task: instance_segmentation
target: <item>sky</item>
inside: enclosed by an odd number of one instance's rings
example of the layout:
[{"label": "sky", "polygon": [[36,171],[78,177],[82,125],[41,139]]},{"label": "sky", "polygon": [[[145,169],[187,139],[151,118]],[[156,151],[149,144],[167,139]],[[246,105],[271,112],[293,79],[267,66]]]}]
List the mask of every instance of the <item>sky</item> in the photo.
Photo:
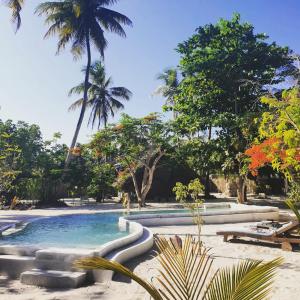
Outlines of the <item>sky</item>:
[{"label": "sky", "polygon": [[[300,53],[300,0],[149,0],[121,0],[111,8],[128,16],[133,22],[133,27],[125,28],[127,35],[126,39],[110,34],[106,34],[109,44],[105,54],[105,63],[107,74],[112,76],[115,86],[125,86],[134,93],[130,101],[125,103],[125,108],[124,112],[136,117],[141,117],[153,112],[162,112],[161,106],[165,102],[161,97],[153,96],[153,92],[159,84],[155,77],[166,68],[178,66],[179,56],[175,50],[177,45],[191,36],[197,27],[210,23],[215,23],[220,18],[230,18],[234,12],[240,13],[243,21],[248,21],[254,25],[256,32],[267,33],[270,37],[270,41],[275,41],[282,46],[288,46],[297,53]],[[80,111],[68,112],[68,106],[77,98],[69,98],[67,94],[69,89],[83,80],[81,69],[87,61],[84,55],[81,60],[74,61],[68,48],[59,55],[55,55],[57,42],[57,38],[42,39],[47,28],[42,17],[34,15],[34,8],[42,1],[32,0],[27,0],[22,15],[22,27],[16,35],[10,21],[10,11],[5,7],[0,5],[0,18],[1,22],[0,33],[1,38],[0,57],[0,118],[4,120],[11,119],[15,121],[20,120],[39,125],[45,139],[50,139],[56,131],[62,133],[62,142],[69,144],[71,140]],[[79,142],[87,142],[92,134],[92,129],[87,127],[87,120],[85,120],[79,138]],[[99,54],[93,50],[93,60],[99,59]],[[120,114],[110,121],[117,122]]]}]

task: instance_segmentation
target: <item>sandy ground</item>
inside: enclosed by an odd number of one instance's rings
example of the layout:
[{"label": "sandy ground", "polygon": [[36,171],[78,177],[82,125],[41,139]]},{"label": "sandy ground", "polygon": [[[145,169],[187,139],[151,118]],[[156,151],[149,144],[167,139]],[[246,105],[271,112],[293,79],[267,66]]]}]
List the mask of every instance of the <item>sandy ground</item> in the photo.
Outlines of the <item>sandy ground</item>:
[{"label": "sandy ground", "polygon": [[[278,271],[271,299],[276,300],[295,300],[300,299],[300,251],[290,252],[284,252],[279,247],[269,246],[263,244],[251,242],[235,243],[224,243],[221,237],[215,235],[216,230],[221,228],[232,227],[231,223],[224,225],[203,225],[202,238],[206,246],[212,248],[211,252],[215,258],[213,266],[214,270],[222,266],[228,266],[247,258],[263,260],[269,260],[280,256],[284,257],[284,263]],[[86,300],[90,299],[121,300],[140,300],[150,299],[138,285],[121,276],[115,276],[114,281],[105,284],[97,284],[73,290],[50,290],[43,288],[22,285],[18,280],[8,280],[4,277],[0,277],[0,300],[32,300],[36,299],[43,300],[70,300]],[[158,264],[153,251],[135,259],[126,264],[131,269],[144,278],[150,280],[157,274],[157,270]],[[196,230],[195,226],[169,226],[165,227],[152,227],[153,232],[167,236],[175,234],[196,234]]]}]

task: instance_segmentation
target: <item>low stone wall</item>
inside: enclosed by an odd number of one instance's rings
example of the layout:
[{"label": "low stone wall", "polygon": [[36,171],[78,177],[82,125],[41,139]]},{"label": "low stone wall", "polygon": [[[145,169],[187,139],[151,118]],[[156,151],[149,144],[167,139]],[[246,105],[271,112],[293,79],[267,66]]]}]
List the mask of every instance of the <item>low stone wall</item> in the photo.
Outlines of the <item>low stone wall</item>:
[{"label": "low stone wall", "polygon": [[[226,210],[224,208],[216,209],[212,211],[207,211],[201,212],[201,216],[204,224],[237,223],[244,222],[256,222],[266,220],[279,220],[279,209],[275,207],[250,206],[239,204],[234,204],[230,204],[230,209]],[[124,226],[124,223],[129,220],[137,222],[145,226],[153,226],[176,225],[194,225],[194,220],[191,213],[168,213],[166,214],[147,214],[128,216],[126,218],[122,217],[118,220],[121,227]],[[228,205],[226,202],[224,205]],[[218,205],[222,205],[221,203]]]},{"label": "low stone wall", "polygon": [[[225,176],[217,175],[212,175],[210,179],[211,179],[212,190],[215,192],[219,192],[222,193],[227,196],[232,197],[236,197],[237,195],[237,177],[233,177],[231,176],[227,178]],[[247,193],[256,193],[257,188],[256,183],[252,180],[248,180],[247,178],[246,182],[247,186]]]}]

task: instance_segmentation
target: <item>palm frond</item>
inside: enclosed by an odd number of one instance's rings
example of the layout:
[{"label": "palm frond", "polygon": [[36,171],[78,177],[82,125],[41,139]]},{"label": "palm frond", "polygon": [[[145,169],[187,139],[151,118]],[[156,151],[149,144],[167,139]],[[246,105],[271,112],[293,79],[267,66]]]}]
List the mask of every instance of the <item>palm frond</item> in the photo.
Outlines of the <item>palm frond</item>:
[{"label": "palm frond", "polygon": [[83,98],[81,98],[77,100],[72,104],[70,106],[68,109],[68,111],[73,111],[81,107],[83,103],[84,99],[83,101]]},{"label": "palm frond", "polygon": [[71,96],[75,94],[79,94],[83,93],[84,89],[84,83],[85,82],[81,83],[78,85],[70,89],[70,92],[69,90],[68,96]]},{"label": "palm frond", "polygon": [[21,24],[21,18],[20,13],[22,9],[24,4],[24,0],[8,0],[7,5],[10,8],[12,12],[12,24],[13,22],[16,26],[16,31],[20,28]]},{"label": "palm frond", "polygon": [[122,98],[120,99],[126,100],[128,101],[131,97],[132,96],[132,92],[126,88],[124,87],[112,87],[114,88],[110,88],[110,94],[115,97]]},{"label": "palm frond", "polygon": [[226,268],[218,271],[208,286],[203,299],[206,300],[258,300],[267,299],[268,294],[270,293],[274,278],[276,269],[282,264],[283,260],[282,258],[277,258],[269,262],[264,263],[261,261],[252,261],[248,260],[240,263],[232,268]]},{"label": "palm frond", "polygon": [[161,286],[160,292],[165,299],[181,300],[185,299],[194,300],[199,299],[199,296],[203,290],[206,279],[210,271],[211,267],[213,261],[208,253],[209,250],[203,247],[200,243],[190,236],[187,236],[183,241],[178,238],[168,240],[164,238],[159,238],[156,243],[159,250],[158,259],[162,268],[160,271],[160,275],[157,279]]},{"label": "palm frond", "polygon": [[106,48],[108,43],[105,37],[104,36],[104,32],[99,24],[96,20],[92,19],[91,21],[90,19],[90,26],[91,30],[90,31],[90,35],[94,44],[100,53],[102,58],[104,58],[104,51]]},{"label": "palm frond", "polygon": [[125,25],[132,26],[132,22],[129,18],[122,14],[112,10],[102,7],[100,7],[95,15],[96,15],[97,19],[102,25],[105,29],[111,32],[113,32],[123,37],[126,37],[126,34],[121,24]]},{"label": "palm frond", "polygon": [[109,270],[120,273],[121,274],[133,280],[143,287],[150,294],[154,300],[163,300],[163,299],[155,287],[150,283],[145,280],[144,280],[122,265],[116,262],[107,260],[104,258],[98,257],[95,257],[91,258],[86,258],[78,260],[75,265],[79,268],[88,270],[93,269],[100,269]]}]

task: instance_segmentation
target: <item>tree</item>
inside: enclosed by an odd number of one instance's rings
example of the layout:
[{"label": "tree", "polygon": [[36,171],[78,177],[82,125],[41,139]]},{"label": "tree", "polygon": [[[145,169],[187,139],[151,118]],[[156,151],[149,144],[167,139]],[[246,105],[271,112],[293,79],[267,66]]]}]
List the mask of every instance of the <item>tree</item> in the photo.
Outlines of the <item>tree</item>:
[{"label": "tree", "polygon": [[[155,91],[154,94],[157,94],[162,95],[165,99],[166,97],[166,104],[165,102],[166,107],[168,107],[174,105],[174,98],[177,92],[177,89],[179,84],[178,73],[176,69],[168,68],[170,69],[167,69],[162,73],[157,76],[158,80],[162,81],[163,85],[159,86]],[[176,118],[176,114],[174,110],[173,113],[174,120]]]},{"label": "tree", "polygon": [[11,134],[4,132],[0,132],[0,200],[6,202],[12,200],[13,196],[9,197],[9,193],[13,192],[14,186],[13,184],[15,180],[19,173],[16,167],[20,156],[20,150],[17,145],[14,144],[11,139]]},{"label": "tree", "polygon": [[[128,173],[132,179],[138,201],[139,207],[144,206],[147,195],[151,187],[155,171],[161,159],[168,151],[172,138],[168,129],[168,124],[163,123],[156,114],[152,114],[143,118],[134,118],[127,115],[123,115],[119,124],[115,125],[111,125],[97,133],[92,140],[91,145],[97,155],[114,164],[119,172],[119,176],[123,176]],[[137,169],[143,168],[143,173],[142,182],[138,182],[137,177]]]},{"label": "tree", "polygon": [[282,172],[290,181],[299,180],[300,166],[300,92],[298,88],[294,88],[294,89],[283,91],[281,97],[277,98],[275,96],[267,97],[262,97],[261,102],[267,104],[269,107],[269,111],[263,113],[259,126],[260,140],[258,140],[245,152],[250,161],[249,168],[253,175],[257,175],[258,169],[269,163],[276,171]]},{"label": "tree", "polygon": [[110,194],[114,194],[115,190],[114,186],[113,185],[115,181],[116,177],[116,172],[115,168],[111,164],[100,161],[99,163],[94,163],[92,167],[91,168],[91,172],[92,174],[91,179],[87,188],[88,194],[96,199],[96,201],[102,201]]},{"label": "tree", "polygon": [[[110,114],[113,118],[116,111],[124,108],[124,106],[120,100],[124,100],[128,101],[132,94],[129,90],[124,87],[109,87],[112,83],[112,77],[106,78],[106,75],[104,67],[100,61],[97,61],[91,66],[89,75],[90,79],[88,91],[88,100],[86,104],[87,108],[91,108],[91,114],[90,112],[89,122],[93,127],[97,119],[97,124],[98,130],[102,123],[106,128]],[[69,96],[76,94],[82,94],[85,86],[83,82],[77,86],[72,88],[69,93]],[[70,106],[69,110],[73,110],[81,107],[84,101],[83,98],[80,98]],[[85,72],[85,68],[83,71]]]},{"label": "tree", "polygon": [[246,189],[243,159],[244,151],[257,134],[257,127],[252,121],[265,109],[265,105],[259,101],[260,97],[266,93],[268,86],[277,84],[283,81],[287,75],[293,74],[294,68],[290,54],[290,50],[286,47],[281,47],[274,43],[267,43],[268,37],[264,34],[256,34],[252,25],[248,23],[242,23],[239,15],[235,14],[231,20],[222,19],[215,25],[211,24],[198,28],[196,33],[186,41],[178,45],[177,51],[181,54],[180,67],[183,77],[178,89],[173,108],[178,114],[176,121],[178,130],[184,135],[195,138],[204,131],[212,132],[211,138],[219,145],[224,155],[223,172],[238,175],[238,201],[243,203],[246,199]]},{"label": "tree", "polygon": [[[10,171],[8,174],[13,175],[9,177],[5,175],[6,179],[10,178],[11,182],[10,188],[5,191],[8,202],[15,196],[22,197],[27,194],[27,186],[29,181],[32,176],[37,165],[38,157],[42,150],[43,144],[40,129],[37,125],[30,125],[21,121],[14,123],[10,120],[3,122],[0,119],[0,135],[2,136],[0,139],[0,151],[3,157],[2,164],[6,164]],[[0,182],[4,183],[4,177]],[[6,173],[2,170],[2,175]]]},{"label": "tree", "polygon": [[46,16],[46,24],[51,24],[45,36],[46,37],[57,34],[59,38],[57,53],[61,50],[65,48],[67,44],[71,44],[71,51],[75,58],[79,58],[86,50],[87,56],[87,63],[85,71],[85,76],[83,94],[83,99],[80,114],[71,144],[66,160],[66,168],[72,157],[72,151],[76,145],[77,139],[83,120],[88,100],[89,78],[91,63],[91,42],[96,48],[104,58],[104,51],[107,45],[107,41],[104,36],[104,30],[109,31],[125,37],[126,35],[122,25],[132,25],[131,20],[124,15],[109,9],[106,7],[115,3],[115,0],[65,0],[63,1],[46,2],[39,5],[36,10],[37,14]]}]

